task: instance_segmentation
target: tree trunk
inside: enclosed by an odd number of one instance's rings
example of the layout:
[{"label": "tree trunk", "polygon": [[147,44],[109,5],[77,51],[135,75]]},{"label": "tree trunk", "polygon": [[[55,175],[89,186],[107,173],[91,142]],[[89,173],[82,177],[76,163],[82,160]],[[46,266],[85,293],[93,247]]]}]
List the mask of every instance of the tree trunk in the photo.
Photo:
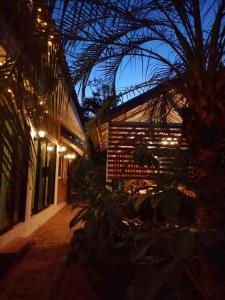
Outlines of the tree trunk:
[{"label": "tree trunk", "polygon": [[197,266],[203,292],[203,300],[216,299],[220,300],[225,299],[225,145],[224,141],[225,131],[220,127],[212,125],[211,127],[202,125],[197,118],[193,121],[193,117],[184,119],[184,133],[194,154],[194,179],[198,196],[198,205],[196,226],[198,230],[200,239],[198,242],[197,252],[199,259],[199,266]]}]

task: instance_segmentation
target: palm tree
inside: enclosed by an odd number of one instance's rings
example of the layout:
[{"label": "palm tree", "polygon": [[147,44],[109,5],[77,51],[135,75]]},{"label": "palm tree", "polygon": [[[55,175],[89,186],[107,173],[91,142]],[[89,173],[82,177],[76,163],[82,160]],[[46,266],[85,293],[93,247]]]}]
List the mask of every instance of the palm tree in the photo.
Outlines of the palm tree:
[{"label": "palm tree", "polygon": [[[205,299],[215,298],[220,299],[220,287],[225,283],[221,270],[225,268],[224,254],[225,237],[224,233],[225,213],[225,201],[224,197],[225,183],[225,141],[224,137],[225,125],[225,83],[224,60],[225,32],[224,23],[225,1],[189,0],[182,1],[172,0],[116,0],[90,0],[70,1],[62,1],[55,15],[60,19],[59,24],[65,43],[65,48],[71,63],[71,72],[75,83],[81,83],[84,91],[87,84],[91,71],[98,67],[102,72],[102,78],[112,89],[116,89],[116,76],[124,64],[137,60],[142,64],[147,78],[135,88],[148,88],[153,85],[160,84],[167,86],[170,94],[181,95],[184,103],[182,111],[184,133],[195,156],[195,181],[199,197],[198,224],[196,225],[199,231],[208,230],[208,234],[213,236],[213,246],[201,255],[201,262],[205,261],[201,269],[202,287]],[[161,100],[161,106],[165,105],[166,96],[152,101],[152,107]],[[210,273],[215,275],[216,279],[212,285],[207,285],[208,280],[212,283]],[[174,97],[174,106],[179,105],[180,97]],[[214,259],[209,259],[209,254],[213,255]]]}]

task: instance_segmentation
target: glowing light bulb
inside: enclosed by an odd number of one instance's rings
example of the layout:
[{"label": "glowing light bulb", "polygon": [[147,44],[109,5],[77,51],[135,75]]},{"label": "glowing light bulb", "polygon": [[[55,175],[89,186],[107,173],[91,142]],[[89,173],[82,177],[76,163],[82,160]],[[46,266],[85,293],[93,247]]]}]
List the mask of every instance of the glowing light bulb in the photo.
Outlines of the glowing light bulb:
[{"label": "glowing light bulb", "polygon": [[48,147],[47,145],[47,150],[48,152],[52,152],[54,149],[55,148],[51,145],[49,145]]},{"label": "glowing light bulb", "polygon": [[40,138],[44,138],[46,136],[46,132],[44,130],[40,130],[38,131],[38,135]]},{"label": "glowing light bulb", "polygon": [[75,159],[76,158],[76,154],[72,153],[67,153],[69,154],[64,155],[65,158],[71,160]]},{"label": "glowing light bulb", "polygon": [[59,152],[65,152],[66,151],[66,147],[64,146],[60,146],[59,148]]}]

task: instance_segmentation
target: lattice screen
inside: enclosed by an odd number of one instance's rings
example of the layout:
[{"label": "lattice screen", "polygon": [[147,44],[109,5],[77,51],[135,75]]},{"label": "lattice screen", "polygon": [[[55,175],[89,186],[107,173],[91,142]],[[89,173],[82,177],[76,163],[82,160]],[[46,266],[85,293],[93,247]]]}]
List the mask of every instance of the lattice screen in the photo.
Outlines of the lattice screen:
[{"label": "lattice screen", "polygon": [[[173,171],[174,159],[175,159],[171,154],[171,149],[177,148],[178,142],[182,151],[188,151],[188,146],[185,140],[181,137],[182,132],[180,124],[170,124],[168,130],[159,125],[146,123],[126,122],[111,122],[109,124],[107,158],[107,179],[118,179],[125,178],[129,179],[142,178],[152,178],[154,174],[165,173],[169,173]],[[147,166],[141,167],[135,164],[132,159],[132,152],[137,144],[141,143],[144,143],[150,149],[155,149],[159,148],[164,150],[162,155],[156,157],[159,162],[159,168],[151,168]]]}]

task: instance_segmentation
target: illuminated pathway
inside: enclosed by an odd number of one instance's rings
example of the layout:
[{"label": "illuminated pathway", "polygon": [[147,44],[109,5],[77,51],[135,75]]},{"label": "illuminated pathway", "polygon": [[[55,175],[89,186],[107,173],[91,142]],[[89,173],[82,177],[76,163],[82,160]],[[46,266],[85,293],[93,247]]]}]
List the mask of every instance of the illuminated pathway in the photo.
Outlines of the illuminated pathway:
[{"label": "illuminated pathway", "polygon": [[86,274],[81,267],[73,266],[68,266],[66,262],[68,246],[71,234],[68,225],[72,215],[71,211],[69,207],[65,207],[57,214],[41,227],[32,235],[31,239],[34,243],[17,264],[7,274],[4,280],[0,282],[0,300],[18,300],[20,299],[27,300],[98,300],[86,284]]}]

